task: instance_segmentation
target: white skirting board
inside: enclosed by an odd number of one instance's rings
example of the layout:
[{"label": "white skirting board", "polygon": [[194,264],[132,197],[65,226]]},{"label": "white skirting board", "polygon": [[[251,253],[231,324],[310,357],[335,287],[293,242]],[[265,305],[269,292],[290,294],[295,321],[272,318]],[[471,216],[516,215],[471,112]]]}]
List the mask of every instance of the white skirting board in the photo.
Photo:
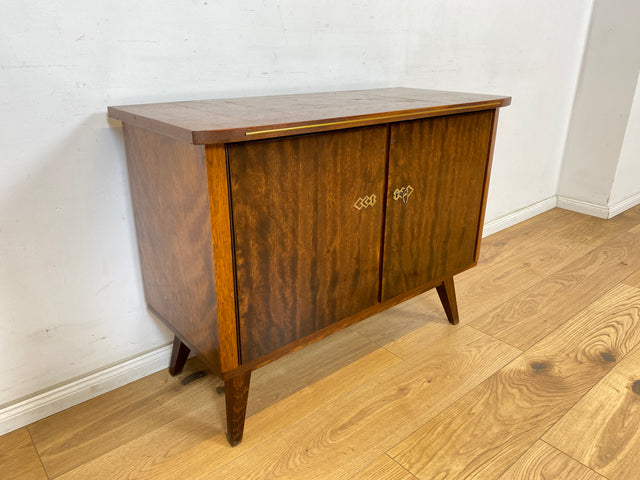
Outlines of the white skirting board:
[{"label": "white skirting board", "polygon": [[609,219],[623,212],[628,209],[640,204],[640,192],[610,206],[604,206],[582,201],[560,196],[558,196],[557,207],[605,219]]},{"label": "white skirting board", "polygon": [[[55,387],[4,407],[0,409],[0,435],[24,426],[156,372],[169,367],[172,345],[167,345],[134,358]],[[610,218],[633,206],[640,204],[640,193],[610,207],[605,207],[562,197],[554,196],[484,224],[483,236],[487,236],[514,225],[553,208],[558,207],[603,218]]]},{"label": "white skirting board", "polygon": [[22,427],[41,419],[144,377],[168,367],[170,361],[172,346],[167,345],[141,355],[118,364],[90,374],[44,391],[0,409],[0,435]]},{"label": "white skirting board", "polygon": [[482,236],[485,237],[540,214],[557,206],[557,197],[553,196],[529,206],[516,211],[497,219],[485,223],[483,227],[483,232]]},{"label": "white skirting board", "polygon": [[558,196],[558,202],[557,206],[560,208],[604,219],[609,218],[609,208],[605,206],[595,204],[578,200],[560,196]]}]

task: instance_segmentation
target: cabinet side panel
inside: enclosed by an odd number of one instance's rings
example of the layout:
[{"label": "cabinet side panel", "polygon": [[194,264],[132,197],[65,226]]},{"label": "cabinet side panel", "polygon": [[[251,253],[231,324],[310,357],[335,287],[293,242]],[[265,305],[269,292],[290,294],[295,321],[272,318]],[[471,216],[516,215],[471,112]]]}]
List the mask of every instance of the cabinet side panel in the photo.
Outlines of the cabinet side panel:
[{"label": "cabinet side panel", "polygon": [[146,302],[166,325],[200,355],[215,373],[220,373],[216,296],[211,241],[210,215],[204,147],[178,141],[138,128],[123,124],[128,170]]},{"label": "cabinet side panel", "polygon": [[289,344],[375,304],[378,296],[380,251],[387,135],[387,125],[373,127],[229,145],[238,292],[239,317],[242,362],[249,362]]},{"label": "cabinet side panel", "polygon": [[[437,117],[429,119],[398,123],[391,126],[391,134],[383,274],[382,299],[386,300],[421,285],[459,273],[474,265],[484,198],[494,112],[489,111]],[[411,192],[403,200],[397,191],[407,187]]]},{"label": "cabinet side panel", "polygon": [[494,147],[495,149],[495,142],[499,112],[498,108],[493,111],[493,116],[491,130],[490,144],[488,154],[487,164],[485,172],[485,178],[483,195],[479,223],[475,254],[474,255],[474,264],[478,262],[480,251],[480,246],[482,238],[486,208],[492,166]]}]

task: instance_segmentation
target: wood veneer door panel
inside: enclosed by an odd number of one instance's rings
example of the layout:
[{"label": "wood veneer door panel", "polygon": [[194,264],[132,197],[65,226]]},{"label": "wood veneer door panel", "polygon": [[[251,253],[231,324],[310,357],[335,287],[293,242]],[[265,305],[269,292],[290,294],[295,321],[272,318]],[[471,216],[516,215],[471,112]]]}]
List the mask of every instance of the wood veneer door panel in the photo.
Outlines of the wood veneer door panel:
[{"label": "wood veneer door panel", "polygon": [[385,168],[386,164],[387,125],[228,145],[234,231],[241,357],[243,362],[251,361],[375,304],[378,296]]},{"label": "wood veneer door panel", "polygon": [[[383,301],[426,283],[457,273],[473,265],[479,229],[488,161],[494,111],[490,110],[391,124],[386,220],[383,263],[382,297]],[[402,187],[411,190],[404,203],[403,198],[394,198],[394,192]]]}]

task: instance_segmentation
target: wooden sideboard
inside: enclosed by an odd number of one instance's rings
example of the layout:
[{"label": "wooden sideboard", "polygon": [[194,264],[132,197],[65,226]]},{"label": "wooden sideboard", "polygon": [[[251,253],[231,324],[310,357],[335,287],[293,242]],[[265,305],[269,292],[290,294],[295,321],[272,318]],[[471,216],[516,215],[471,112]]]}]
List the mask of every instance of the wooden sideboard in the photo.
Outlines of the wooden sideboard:
[{"label": "wooden sideboard", "polygon": [[242,438],[251,371],[292,351],[431,288],[436,288],[450,323],[458,323],[453,276],[477,264],[499,107],[510,105],[510,97],[400,88],[109,107],[109,116],[122,121],[144,288],[148,306],[175,334],[170,373],[180,373],[191,349],[224,381],[229,442],[235,446]]}]

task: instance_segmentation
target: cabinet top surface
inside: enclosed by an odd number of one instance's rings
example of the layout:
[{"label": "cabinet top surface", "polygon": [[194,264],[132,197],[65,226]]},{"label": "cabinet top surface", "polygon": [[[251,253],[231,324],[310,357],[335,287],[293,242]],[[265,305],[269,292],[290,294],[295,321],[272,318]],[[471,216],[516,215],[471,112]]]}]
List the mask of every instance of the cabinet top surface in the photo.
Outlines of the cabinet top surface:
[{"label": "cabinet top surface", "polygon": [[346,128],[503,107],[511,104],[511,97],[479,94],[404,88],[379,89],[239,98],[133,105],[108,107],[109,116],[123,122],[195,144],[225,143]]}]

